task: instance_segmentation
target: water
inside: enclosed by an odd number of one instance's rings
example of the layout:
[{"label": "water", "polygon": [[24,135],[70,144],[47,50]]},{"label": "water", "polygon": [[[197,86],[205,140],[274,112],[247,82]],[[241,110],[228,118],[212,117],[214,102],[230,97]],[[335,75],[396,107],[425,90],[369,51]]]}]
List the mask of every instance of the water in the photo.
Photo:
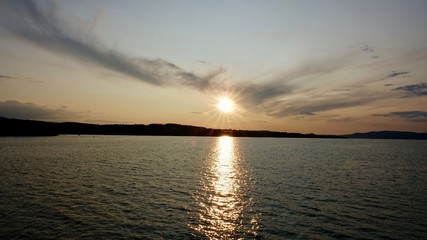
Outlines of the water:
[{"label": "water", "polygon": [[0,138],[0,239],[7,239],[258,239],[426,239],[427,233],[427,141],[320,139],[219,138],[195,137],[64,136],[54,137],[14,138]]}]

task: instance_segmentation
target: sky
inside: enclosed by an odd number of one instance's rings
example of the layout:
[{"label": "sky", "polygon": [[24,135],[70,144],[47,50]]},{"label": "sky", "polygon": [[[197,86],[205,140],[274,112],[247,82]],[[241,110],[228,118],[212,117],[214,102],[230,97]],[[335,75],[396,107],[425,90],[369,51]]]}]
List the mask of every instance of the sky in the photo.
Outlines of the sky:
[{"label": "sky", "polygon": [[[334,134],[386,130],[427,132],[427,0],[371,0],[349,1],[344,0],[254,1],[155,1],[129,0],[57,1],[1,0],[0,8],[0,116],[11,118],[29,119],[59,122],[72,121],[104,124],[117,123],[135,124],[174,123],[207,127],[326,134]],[[235,109],[227,113],[221,112],[216,106],[221,97],[229,97],[234,103]]]}]

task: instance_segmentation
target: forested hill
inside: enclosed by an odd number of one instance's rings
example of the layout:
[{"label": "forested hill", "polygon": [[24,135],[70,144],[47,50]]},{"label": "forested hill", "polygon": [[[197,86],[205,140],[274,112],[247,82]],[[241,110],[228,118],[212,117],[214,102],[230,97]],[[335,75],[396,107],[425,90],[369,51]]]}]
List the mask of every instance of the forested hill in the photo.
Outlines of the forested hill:
[{"label": "forested hill", "polygon": [[171,136],[217,136],[226,135],[240,137],[262,137],[317,138],[343,138],[343,136],[306,134],[268,131],[236,130],[230,129],[216,129],[186,125],[172,124],[151,124],[147,125],[141,124],[109,124],[103,125],[72,122],[64,122],[60,123],[40,121],[30,120],[11,119],[0,117],[0,136],[54,136],[64,134],[110,135],[148,135]]},{"label": "forested hill", "polygon": [[291,138],[352,138],[375,139],[427,139],[427,133],[404,132],[394,131],[384,131],[361,133],[356,133],[345,135],[320,135],[282,132],[266,131],[243,130],[227,129],[217,129],[194,126],[169,123],[167,124],[104,124],[106,125],[71,122],[59,122],[61,123],[30,120],[11,119],[0,117],[0,136],[55,136],[63,134],[69,134],[76,135],[80,134],[91,135],[147,135],[170,136],[219,136],[226,135],[240,137],[268,137]]},{"label": "forested hill", "polygon": [[349,135],[345,135],[346,137],[351,138],[355,138],[376,139],[427,139],[427,133],[406,132],[396,131],[378,131],[376,132],[358,133],[354,133]]}]

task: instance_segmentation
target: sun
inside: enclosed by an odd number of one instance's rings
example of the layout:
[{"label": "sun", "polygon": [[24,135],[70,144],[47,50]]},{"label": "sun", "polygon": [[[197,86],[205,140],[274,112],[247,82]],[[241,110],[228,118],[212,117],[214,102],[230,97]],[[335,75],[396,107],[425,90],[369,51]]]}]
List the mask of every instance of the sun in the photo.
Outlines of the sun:
[{"label": "sun", "polygon": [[218,102],[217,107],[221,112],[228,113],[232,112],[234,109],[234,105],[233,101],[229,98],[225,97],[221,97]]}]

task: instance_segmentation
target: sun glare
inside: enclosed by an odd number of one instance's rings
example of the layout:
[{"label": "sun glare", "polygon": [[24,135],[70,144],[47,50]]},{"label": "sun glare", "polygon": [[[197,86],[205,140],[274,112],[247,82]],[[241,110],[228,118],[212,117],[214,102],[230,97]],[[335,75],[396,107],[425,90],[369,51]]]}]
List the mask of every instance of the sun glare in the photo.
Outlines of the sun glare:
[{"label": "sun glare", "polygon": [[226,113],[232,112],[234,109],[234,104],[232,100],[228,98],[224,97],[222,98],[220,98],[218,103],[217,106],[218,109],[223,112]]}]

